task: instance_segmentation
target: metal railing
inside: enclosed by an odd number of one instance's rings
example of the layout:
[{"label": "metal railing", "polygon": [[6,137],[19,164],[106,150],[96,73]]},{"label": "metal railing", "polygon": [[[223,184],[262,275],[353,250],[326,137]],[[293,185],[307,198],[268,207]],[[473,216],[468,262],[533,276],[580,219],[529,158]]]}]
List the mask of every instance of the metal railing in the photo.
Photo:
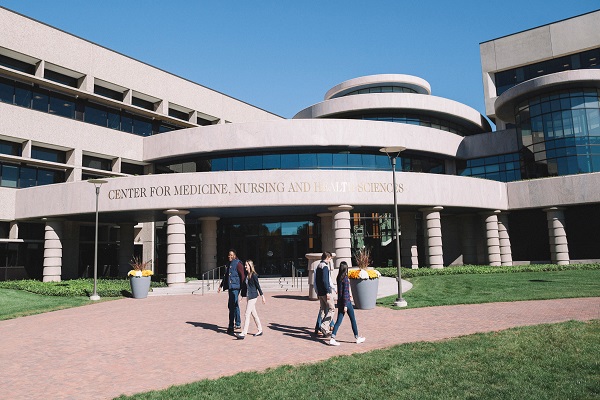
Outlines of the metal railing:
[{"label": "metal railing", "polygon": [[[304,272],[305,274],[305,269],[296,268],[296,267],[292,265],[292,287],[296,287],[300,286],[300,289],[301,293],[303,289],[302,287],[303,283],[303,279],[302,279]],[[299,281],[299,286],[298,284]]]},{"label": "metal railing", "polygon": [[214,290],[218,287],[227,268],[224,264],[223,266],[219,266],[211,270],[205,272],[201,275],[200,279],[201,283],[200,287],[192,292],[192,294],[202,289],[202,296],[204,293],[205,286],[209,290]]}]

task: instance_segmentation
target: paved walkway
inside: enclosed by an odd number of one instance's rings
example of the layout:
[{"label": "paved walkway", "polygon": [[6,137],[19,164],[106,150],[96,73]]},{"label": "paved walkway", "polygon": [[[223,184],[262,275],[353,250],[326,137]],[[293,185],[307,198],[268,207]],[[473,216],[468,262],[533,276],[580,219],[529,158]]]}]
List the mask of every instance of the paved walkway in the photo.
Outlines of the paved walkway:
[{"label": "paved walkway", "polygon": [[110,399],[121,394],[130,394],[253,370],[259,371],[284,364],[316,362],[336,355],[364,352],[397,344],[419,341],[433,341],[481,332],[496,331],[513,327],[576,320],[600,319],[600,298],[587,298],[452,306],[397,310],[378,307],[372,310],[356,310],[359,332],[368,339],[360,346],[354,343],[349,321],[345,321],[338,334],[339,347],[328,346],[325,341],[311,336],[319,304],[297,294],[267,293],[267,305],[259,304],[258,310],[265,332],[262,337],[248,337],[243,342],[225,333],[227,318],[227,295],[223,293],[202,296],[160,296],[143,299],[123,299],[0,322],[0,399]]}]

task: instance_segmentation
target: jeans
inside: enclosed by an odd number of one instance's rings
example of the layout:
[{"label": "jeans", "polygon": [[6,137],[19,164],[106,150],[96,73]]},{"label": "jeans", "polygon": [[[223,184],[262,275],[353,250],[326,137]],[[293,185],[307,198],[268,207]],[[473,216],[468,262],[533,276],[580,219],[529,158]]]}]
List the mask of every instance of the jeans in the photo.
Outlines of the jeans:
[{"label": "jeans", "polygon": [[[351,322],[352,328],[355,338],[359,337],[354,310],[351,302],[346,302],[345,306],[347,307],[347,312]],[[343,309],[339,309],[337,318],[331,338],[332,337],[333,339],[336,335],[339,328],[342,323],[344,317],[344,313]]]},{"label": "jeans", "polygon": [[239,289],[228,289],[228,299],[229,319],[229,323],[228,328],[233,330],[234,326],[234,321],[236,327],[241,326],[241,321],[239,303],[238,298],[239,300]]}]

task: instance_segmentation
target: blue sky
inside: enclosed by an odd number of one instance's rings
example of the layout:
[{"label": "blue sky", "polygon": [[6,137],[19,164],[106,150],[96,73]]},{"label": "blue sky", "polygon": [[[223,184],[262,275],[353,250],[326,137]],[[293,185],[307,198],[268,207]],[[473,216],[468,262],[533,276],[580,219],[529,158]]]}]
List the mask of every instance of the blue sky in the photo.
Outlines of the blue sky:
[{"label": "blue sky", "polygon": [[445,1],[372,0],[368,1],[308,0],[293,2],[282,0],[247,1],[158,0],[0,0],[2,6],[279,115],[290,119],[298,111],[322,100],[326,91],[342,81],[364,75],[391,73],[416,75],[430,82],[433,95],[449,98],[472,107],[485,114],[478,43],[599,9],[599,0],[505,0],[499,1],[465,0]]}]

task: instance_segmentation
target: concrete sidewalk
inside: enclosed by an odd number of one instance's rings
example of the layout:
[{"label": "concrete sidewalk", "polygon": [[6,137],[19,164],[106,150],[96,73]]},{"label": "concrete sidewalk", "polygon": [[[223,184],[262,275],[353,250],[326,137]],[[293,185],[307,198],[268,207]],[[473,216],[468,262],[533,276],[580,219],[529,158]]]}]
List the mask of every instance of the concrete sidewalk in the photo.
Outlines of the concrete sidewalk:
[{"label": "concrete sidewalk", "polygon": [[[311,337],[319,302],[309,301],[306,296],[284,293],[267,293],[267,305],[257,304],[265,335],[240,341],[225,333],[227,322],[227,293],[207,296],[162,296],[111,301],[0,322],[0,399],[110,399],[121,394],[130,394],[253,370],[259,371],[285,364],[311,363],[337,355],[361,352],[417,341],[433,341],[481,332],[495,331],[520,326],[600,318],[600,298],[586,298],[452,306],[396,310],[378,307],[372,310],[356,310],[359,333],[368,340],[360,346],[354,343],[349,321],[344,321],[337,338],[343,345],[336,347],[328,346],[324,340]],[[250,333],[255,332],[252,323]]]}]

